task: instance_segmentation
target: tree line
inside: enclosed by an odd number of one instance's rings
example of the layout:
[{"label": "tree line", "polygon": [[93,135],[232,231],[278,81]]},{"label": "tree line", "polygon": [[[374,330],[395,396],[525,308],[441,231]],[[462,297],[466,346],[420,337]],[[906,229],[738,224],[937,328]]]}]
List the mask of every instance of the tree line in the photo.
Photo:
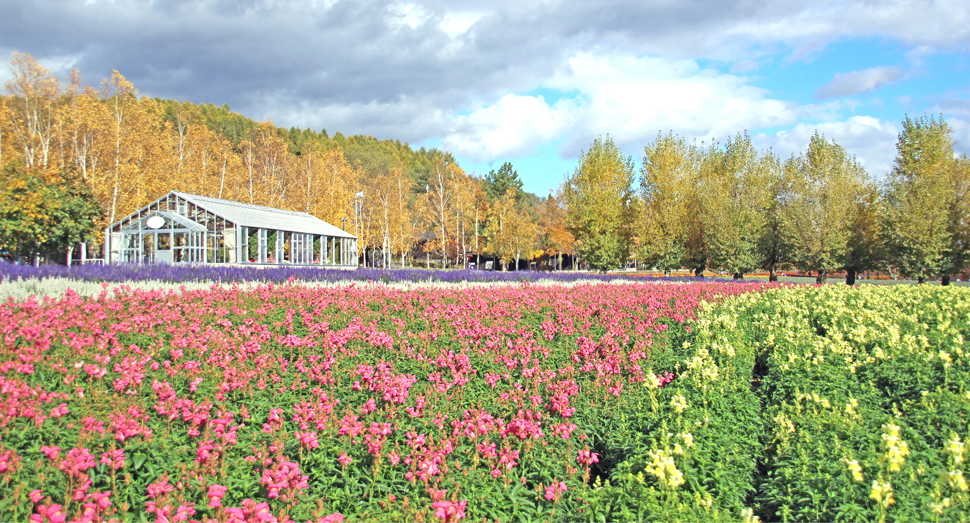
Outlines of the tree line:
[{"label": "tree line", "polygon": [[771,150],[757,151],[746,132],[717,143],[698,145],[672,133],[660,134],[646,146],[638,174],[632,158],[625,158],[609,137],[597,139],[583,154],[574,173],[566,177],[564,190],[569,228],[575,236],[575,249],[592,267],[603,270],[621,267],[633,257],[637,263],[668,272],[686,267],[701,275],[706,268],[731,274],[738,279],[751,272],[763,270],[775,281],[779,270],[791,268],[816,274],[820,284],[832,272],[844,272],[850,285],[860,272],[874,270],[916,278],[920,283],[938,275],[946,285],[951,275],[967,269],[970,238],[970,164],[965,155],[955,156],[952,130],[943,117],[904,118],[892,171],[879,183],[865,171],[855,158],[835,142],[815,132],[805,151],[783,160]]},{"label": "tree line", "polygon": [[25,53],[13,53],[11,75],[0,106],[0,255],[13,256],[41,255],[63,261],[79,243],[99,244],[104,227],[173,189],[201,195],[306,212],[359,235],[364,265],[434,264],[441,267],[467,266],[476,254],[494,257],[502,268],[519,267],[522,261],[542,260],[550,267],[563,267],[563,254],[599,271],[628,266],[664,270],[721,271],[740,277],[753,271],[766,270],[773,280],[781,270],[812,271],[821,281],[832,272],[845,272],[851,282],[860,271],[877,270],[919,279],[954,274],[968,267],[968,226],[968,159],[955,156],[952,130],[941,116],[904,119],[893,170],[877,183],[842,146],[816,133],[805,150],[784,160],[771,150],[759,151],[745,132],[718,143],[698,144],[672,133],[660,134],[646,146],[639,166],[607,137],[595,140],[556,192],[543,198],[523,191],[521,178],[509,162],[483,175],[465,173],[448,151],[412,147],[399,141],[276,126],[272,121],[257,122],[222,106],[139,97],[137,89],[117,71],[97,86],[86,85],[76,69],[64,83]]},{"label": "tree line", "polygon": [[359,235],[364,264],[388,266],[432,259],[439,266],[467,265],[470,253],[488,253],[506,266],[519,259],[531,259],[542,253],[558,254],[570,248],[561,202],[553,195],[544,199],[523,191],[519,175],[509,163],[482,176],[465,173],[448,151],[413,149],[405,142],[305,129],[276,127],[271,121],[257,122],[231,111],[229,107],[139,97],[137,89],[117,71],[97,87],[85,85],[77,69],[64,84],[27,54],[15,53],[11,61],[12,78],[5,86],[8,94],[0,99],[0,247],[9,256],[44,255],[61,261],[79,242],[100,243],[103,228],[173,189],[194,194],[305,212]]}]

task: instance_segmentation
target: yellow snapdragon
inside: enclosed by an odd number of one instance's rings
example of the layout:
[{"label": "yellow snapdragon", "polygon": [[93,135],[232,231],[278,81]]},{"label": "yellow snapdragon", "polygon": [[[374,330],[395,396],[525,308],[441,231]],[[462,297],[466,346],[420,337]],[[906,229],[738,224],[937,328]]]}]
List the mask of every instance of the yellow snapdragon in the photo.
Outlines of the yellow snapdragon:
[{"label": "yellow snapdragon", "polygon": [[963,453],[964,455],[965,446],[957,433],[952,433],[952,438],[948,440],[944,448],[944,453],[952,456],[955,464],[961,464],[964,460]]},{"label": "yellow snapdragon", "polygon": [[674,408],[677,414],[682,414],[689,406],[685,397],[680,394],[676,394],[671,400],[671,404]]},{"label": "yellow snapdragon", "polygon": [[647,473],[657,477],[661,485],[665,488],[675,489],[685,483],[684,477],[681,471],[677,469],[672,456],[668,456],[663,450],[658,451],[651,451],[650,455],[652,462],[647,465],[645,469]]},{"label": "yellow snapdragon", "polygon": [[905,462],[905,456],[909,455],[910,451],[907,443],[901,439],[899,433],[901,427],[891,424],[887,424],[882,427],[884,433],[882,436],[882,447],[885,452],[880,458],[880,463],[885,464],[887,472],[897,472],[901,470],[902,466]]},{"label": "yellow snapdragon", "polygon": [[874,480],[872,484],[872,489],[869,498],[875,501],[884,508],[887,508],[894,503],[892,487],[890,483],[877,480]]},{"label": "yellow snapdragon", "polygon": [[842,462],[846,464],[848,468],[851,473],[854,482],[862,482],[864,479],[862,472],[862,469],[857,460],[849,460],[843,457]]}]

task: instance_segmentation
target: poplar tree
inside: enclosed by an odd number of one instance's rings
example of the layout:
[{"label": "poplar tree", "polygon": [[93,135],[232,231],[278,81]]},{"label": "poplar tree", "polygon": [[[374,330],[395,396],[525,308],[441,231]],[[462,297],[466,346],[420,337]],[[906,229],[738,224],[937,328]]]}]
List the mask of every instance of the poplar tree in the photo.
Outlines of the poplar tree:
[{"label": "poplar tree", "polygon": [[811,138],[806,151],[800,156],[789,159],[785,164],[786,188],[782,210],[782,235],[788,248],[789,261],[801,270],[818,272],[816,283],[824,283],[828,273],[847,266],[851,240],[855,231],[864,194],[870,182],[864,169],[839,145],[816,132]]},{"label": "poplar tree", "polygon": [[767,210],[771,203],[770,181],[772,164],[769,158],[762,158],[754,147],[749,136],[745,133],[728,140],[723,151],[712,147],[706,159],[713,172],[704,189],[702,211],[706,225],[705,236],[710,263],[716,268],[733,274],[735,279],[742,279],[744,274],[761,267],[763,258],[761,249],[768,222]]},{"label": "poplar tree", "polygon": [[691,205],[699,174],[700,157],[695,146],[686,143],[684,139],[671,133],[664,135],[658,134],[656,140],[646,146],[641,171],[641,191],[643,205],[637,225],[640,242],[639,250],[642,259],[647,265],[661,269],[667,274],[683,266],[690,232],[690,214],[696,210]]},{"label": "poplar tree", "polygon": [[948,273],[960,268],[966,256],[966,244],[960,240],[961,223],[966,222],[965,202],[961,201],[960,166],[954,157],[954,141],[951,130],[943,118],[923,117],[917,119],[905,118],[897,143],[897,154],[893,169],[888,178],[884,194],[883,236],[891,263],[907,275],[922,283],[930,276],[940,274],[944,276],[944,284],[948,283]]},{"label": "poplar tree", "polygon": [[594,140],[589,150],[581,153],[579,163],[572,175],[565,180],[564,189],[569,227],[576,240],[575,245],[581,259],[586,261],[592,268],[602,272],[622,266],[629,256],[631,233],[634,166],[632,158],[626,158],[608,135],[605,139],[601,137]]}]

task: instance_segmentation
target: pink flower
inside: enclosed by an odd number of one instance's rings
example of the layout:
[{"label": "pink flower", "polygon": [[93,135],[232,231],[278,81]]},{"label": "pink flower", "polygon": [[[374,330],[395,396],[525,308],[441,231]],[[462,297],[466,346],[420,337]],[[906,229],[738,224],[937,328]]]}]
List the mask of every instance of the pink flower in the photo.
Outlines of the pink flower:
[{"label": "pink flower", "polygon": [[557,500],[562,492],[566,492],[568,488],[564,482],[558,482],[545,488],[545,494],[544,496],[546,500]]},{"label": "pink flower", "polygon": [[243,508],[234,507],[227,509],[228,516],[227,523],[277,523],[278,519],[272,515],[266,502],[257,503],[252,499],[247,499],[243,501]]},{"label": "pink flower", "polygon": [[37,489],[30,492],[29,495],[30,500],[35,504],[39,503],[44,497],[41,489]]},{"label": "pink flower", "polygon": [[343,453],[341,453],[341,454],[338,458],[338,460],[344,468],[351,464],[353,460],[347,454]]},{"label": "pink flower", "polygon": [[45,445],[41,447],[41,452],[46,455],[49,459],[54,460],[58,458],[60,451],[60,447],[55,446],[49,447]]},{"label": "pink flower", "polygon": [[435,513],[435,517],[446,523],[457,522],[465,517],[465,509],[467,505],[467,500],[464,500],[459,503],[455,503],[447,501],[436,502],[431,505]]},{"label": "pink flower", "polygon": [[335,513],[325,517],[318,518],[315,523],[342,523],[344,520],[344,516],[340,513]]},{"label": "pink flower", "polygon": [[319,448],[317,432],[308,432],[296,433],[296,436],[304,447],[311,448]]},{"label": "pink flower", "polygon": [[209,486],[208,492],[209,502],[208,507],[212,508],[216,508],[221,507],[221,500],[229,489],[225,486],[214,484]]},{"label": "pink flower", "polygon": [[588,466],[599,462],[599,455],[590,451],[589,449],[579,450],[579,453],[577,457],[577,461],[581,464]]},{"label": "pink flower", "polygon": [[61,505],[57,504],[52,504],[48,505],[41,505],[36,508],[37,513],[30,516],[30,521],[34,523],[64,523],[66,520],[66,516]]}]

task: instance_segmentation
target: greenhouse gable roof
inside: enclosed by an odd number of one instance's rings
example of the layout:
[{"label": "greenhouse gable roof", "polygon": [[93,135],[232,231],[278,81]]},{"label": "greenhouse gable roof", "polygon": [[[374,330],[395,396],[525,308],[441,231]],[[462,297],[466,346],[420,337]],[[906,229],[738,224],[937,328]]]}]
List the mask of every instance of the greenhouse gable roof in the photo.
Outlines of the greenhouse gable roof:
[{"label": "greenhouse gable roof", "polygon": [[293,211],[215,198],[176,191],[171,192],[192,203],[239,225],[249,227],[280,230],[337,237],[354,238],[354,235],[304,212]]}]

